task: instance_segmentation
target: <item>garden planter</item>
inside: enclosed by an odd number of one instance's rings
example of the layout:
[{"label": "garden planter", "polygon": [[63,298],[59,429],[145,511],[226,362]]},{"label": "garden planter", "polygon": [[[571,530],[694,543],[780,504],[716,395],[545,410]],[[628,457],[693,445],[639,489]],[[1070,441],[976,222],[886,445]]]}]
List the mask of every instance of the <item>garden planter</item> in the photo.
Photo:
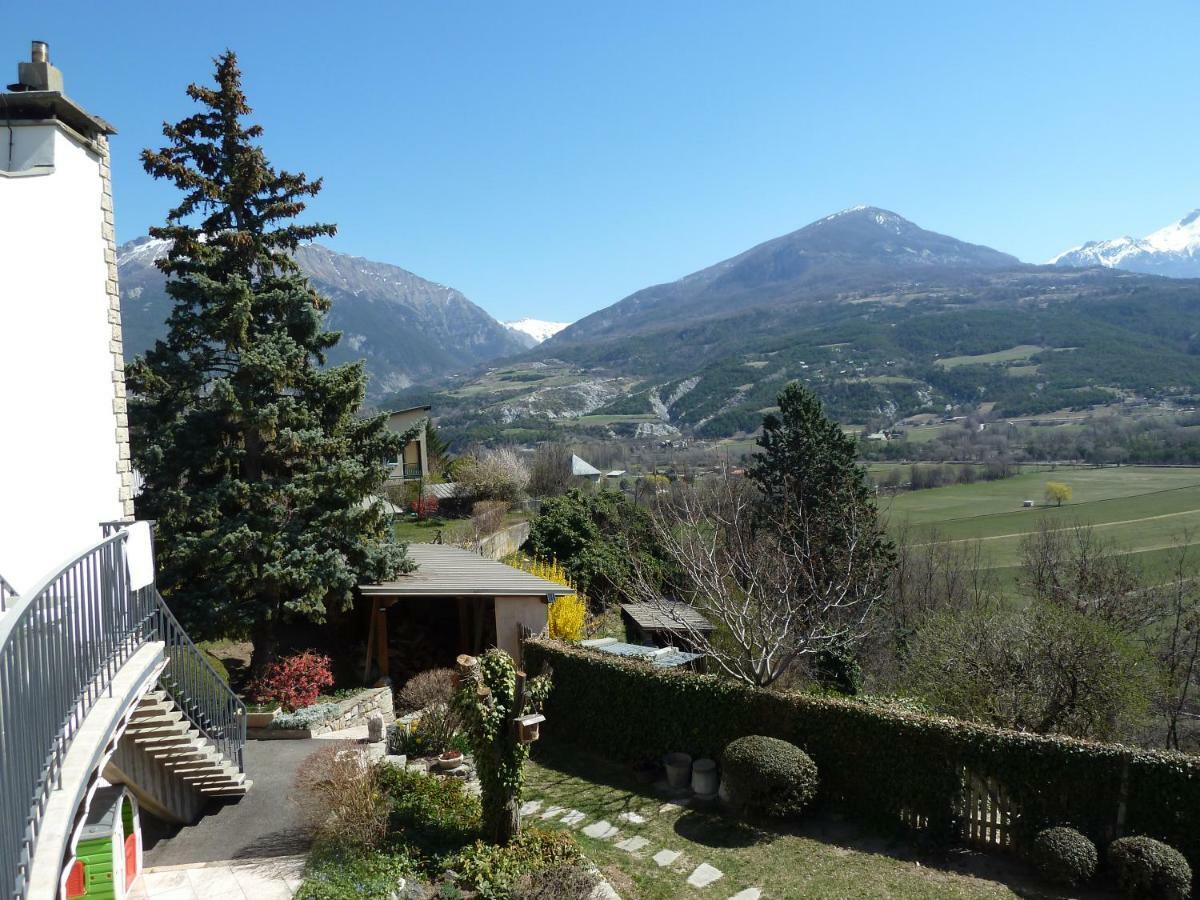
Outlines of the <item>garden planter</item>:
[{"label": "garden planter", "polygon": [[463,762],[463,755],[461,751],[451,750],[441,755],[436,761],[437,767],[443,770],[450,770],[459,767]]},{"label": "garden planter", "polygon": [[692,759],[690,755],[685,753],[669,753],[663,758],[669,786],[674,789],[687,789],[690,784],[691,777]]},{"label": "garden planter", "polygon": [[274,709],[263,711],[248,711],[246,714],[246,720],[247,728],[268,728],[275,718],[282,710],[281,706]]},{"label": "garden planter", "polygon": [[698,796],[704,798],[714,798],[718,792],[718,779],[715,762],[710,759],[698,759],[693,765],[691,783],[693,792]]}]

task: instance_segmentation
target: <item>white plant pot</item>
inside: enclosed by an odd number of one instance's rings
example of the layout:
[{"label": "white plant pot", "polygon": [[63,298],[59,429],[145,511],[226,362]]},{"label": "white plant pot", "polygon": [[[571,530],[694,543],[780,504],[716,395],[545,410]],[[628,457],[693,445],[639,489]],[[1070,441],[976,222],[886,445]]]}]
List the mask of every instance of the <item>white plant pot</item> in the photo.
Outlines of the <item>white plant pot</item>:
[{"label": "white plant pot", "polygon": [[685,789],[689,787],[691,779],[692,759],[690,755],[685,753],[669,753],[663,758],[669,786],[674,789]]},{"label": "white plant pot", "polygon": [[710,759],[699,759],[694,762],[692,768],[691,786],[694,793],[703,797],[712,797],[716,795],[719,787],[716,763]]}]

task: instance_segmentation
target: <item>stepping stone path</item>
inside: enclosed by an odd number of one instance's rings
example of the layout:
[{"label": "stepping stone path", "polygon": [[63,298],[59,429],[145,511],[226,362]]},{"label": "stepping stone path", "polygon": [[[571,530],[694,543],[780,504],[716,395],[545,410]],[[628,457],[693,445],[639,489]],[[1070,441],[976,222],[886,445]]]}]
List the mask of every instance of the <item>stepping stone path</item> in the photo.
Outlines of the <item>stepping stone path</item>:
[{"label": "stepping stone path", "polygon": [[[532,815],[539,812],[542,820],[558,819],[564,825],[575,827],[587,819],[587,815],[581,811],[558,806],[551,806],[543,809],[543,800],[530,800],[522,805],[520,811],[522,815]],[[687,879],[688,886],[700,889],[708,887],[723,878],[725,873],[707,862],[702,862],[692,870]],[[621,829],[606,820],[602,819],[582,828],[582,834],[593,839],[607,841],[617,836]],[[633,855],[650,846],[650,840],[640,836],[631,836],[615,843],[616,847]],[[654,853],[651,858],[658,867],[665,868],[672,866],[682,857],[682,852],[664,848]],[[729,897],[728,900],[760,900],[762,894],[760,888],[748,887]],[[636,812],[623,812],[617,817],[619,821],[633,825],[645,824],[647,817]],[[685,808],[679,804],[669,802],[662,805],[659,810],[660,814],[679,812]]]},{"label": "stepping stone path", "polygon": [[650,842],[645,838],[639,836],[635,836],[616,843],[616,847],[631,853],[637,852],[647,846]]},{"label": "stepping stone path", "polygon": [[681,852],[672,850],[664,849],[653,855],[654,862],[660,867],[666,867],[671,865],[681,856]]},{"label": "stepping stone path", "polygon": [[724,873],[708,863],[700,863],[687,879],[689,885],[698,888],[704,888],[722,878]]},{"label": "stepping stone path", "polygon": [[583,832],[586,836],[600,840],[607,840],[617,834],[620,829],[605,820],[600,820],[584,828]]}]

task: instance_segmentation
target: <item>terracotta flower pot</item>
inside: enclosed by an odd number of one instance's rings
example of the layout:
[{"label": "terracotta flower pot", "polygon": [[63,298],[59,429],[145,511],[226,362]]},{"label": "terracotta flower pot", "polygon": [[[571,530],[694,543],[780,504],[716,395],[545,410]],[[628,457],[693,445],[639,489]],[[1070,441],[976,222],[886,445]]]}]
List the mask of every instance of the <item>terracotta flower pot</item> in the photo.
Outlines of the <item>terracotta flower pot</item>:
[{"label": "terracotta flower pot", "polygon": [[462,764],[463,760],[463,755],[460,751],[453,750],[445,752],[437,759],[436,763],[439,769],[448,770],[456,768]]}]

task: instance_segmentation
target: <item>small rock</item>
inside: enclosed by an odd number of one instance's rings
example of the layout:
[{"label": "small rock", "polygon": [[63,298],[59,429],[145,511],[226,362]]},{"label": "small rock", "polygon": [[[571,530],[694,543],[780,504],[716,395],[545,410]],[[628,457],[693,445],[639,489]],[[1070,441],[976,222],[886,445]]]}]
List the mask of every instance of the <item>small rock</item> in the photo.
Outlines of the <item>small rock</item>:
[{"label": "small rock", "polygon": [[589,837],[601,840],[606,840],[614,836],[618,833],[619,829],[604,819],[584,828],[583,833]]},{"label": "small rock", "polygon": [[689,885],[698,888],[702,888],[707,886],[722,878],[724,873],[710,864],[702,863],[690,874],[687,880]]},{"label": "small rock", "polygon": [[529,816],[536,812],[542,807],[542,800],[532,800],[523,804],[520,808],[520,816]]},{"label": "small rock", "polygon": [[623,821],[633,824],[643,824],[647,821],[645,817],[635,812],[622,812],[618,818]]},{"label": "small rock", "polygon": [[758,900],[761,896],[761,891],[756,888],[747,888],[729,898],[729,900]]},{"label": "small rock", "polygon": [[674,863],[680,856],[682,852],[666,849],[662,849],[652,857],[654,861],[659,867],[666,867]]},{"label": "small rock", "polygon": [[540,818],[543,820],[548,820],[557,817],[568,811],[566,808],[559,806],[551,806],[541,813]]},{"label": "small rock", "polygon": [[587,817],[585,813],[577,810],[571,810],[559,820],[564,824],[573,827],[584,821]]},{"label": "small rock", "polygon": [[626,839],[615,844],[618,848],[626,851],[632,853],[639,851],[648,845],[649,841],[645,838],[639,836],[635,836]]}]

